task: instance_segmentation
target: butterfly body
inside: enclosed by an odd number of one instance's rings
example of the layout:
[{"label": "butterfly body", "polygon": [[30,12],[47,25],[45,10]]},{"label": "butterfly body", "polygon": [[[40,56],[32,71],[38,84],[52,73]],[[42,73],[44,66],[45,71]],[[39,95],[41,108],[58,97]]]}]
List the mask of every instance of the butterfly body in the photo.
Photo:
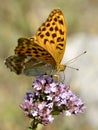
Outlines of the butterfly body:
[{"label": "butterfly body", "polygon": [[[50,74],[53,71],[64,71],[66,65],[62,65],[61,62],[62,59],[64,54],[66,43],[66,25],[62,11],[59,9],[54,9],[50,14],[46,21],[41,25],[37,31],[35,36],[33,36],[30,38],[19,38],[17,47],[15,49],[15,55],[12,56],[7,58],[5,62],[6,65],[13,71],[18,74],[20,74],[22,73],[26,75],[38,75],[42,74],[47,73],[47,70]],[[20,66],[20,70],[19,68]]]}]

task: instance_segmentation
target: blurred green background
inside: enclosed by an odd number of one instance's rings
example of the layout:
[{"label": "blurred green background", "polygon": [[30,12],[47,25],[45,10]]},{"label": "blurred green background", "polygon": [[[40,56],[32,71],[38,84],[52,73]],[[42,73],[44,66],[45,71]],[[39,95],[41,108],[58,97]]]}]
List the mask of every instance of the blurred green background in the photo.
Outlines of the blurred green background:
[{"label": "blurred green background", "polygon": [[[69,117],[61,116],[56,117],[53,123],[47,126],[43,127],[40,126],[39,129],[48,130],[52,129],[55,130],[98,130],[98,124],[97,120],[98,112],[96,113],[95,109],[90,109],[94,104],[94,108],[98,108],[98,94],[95,89],[92,88],[95,86],[95,88],[98,84],[97,79],[95,85],[95,79],[97,78],[98,70],[94,70],[95,68],[98,69],[98,56],[97,50],[98,44],[98,1],[96,0],[27,0],[0,0],[0,78],[1,76],[0,83],[0,130],[26,130],[29,124],[30,120],[27,119],[19,107],[19,103],[21,102],[25,92],[29,90],[31,86],[32,82],[32,77],[27,77],[23,75],[17,76],[16,74],[9,71],[4,64],[4,59],[9,56],[14,54],[14,49],[17,44],[17,39],[21,37],[29,37],[35,34],[37,29],[41,24],[41,23],[45,21],[51,11],[55,8],[60,8],[63,12],[66,20],[67,26],[67,39],[69,39],[67,45],[70,48],[66,50],[69,51],[71,50],[70,44],[73,41],[74,52],[76,48],[74,43],[76,43],[77,39],[81,40],[81,34],[82,36],[82,41],[85,36],[86,40],[82,45],[83,45],[82,49],[79,43],[78,47],[82,50],[88,49],[91,44],[89,54],[90,54],[88,59],[85,55],[85,60],[82,60],[82,63],[78,63],[84,68],[81,67],[84,71],[77,72],[81,75],[78,81],[80,83],[77,83],[77,76],[73,78],[72,76],[75,75],[76,71],[72,72],[73,70],[66,72],[70,75],[69,78],[71,80],[67,81],[71,84],[73,90],[77,92],[82,98],[87,105],[86,111],[84,113],[77,116],[73,116]],[[90,90],[94,90],[93,95],[96,93],[91,103],[89,101],[88,95],[91,95]],[[92,80],[92,84],[88,84],[91,78]],[[84,75],[85,80],[80,81],[83,77]],[[89,70],[87,71],[89,65],[91,65]],[[82,87],[82,81],[85,82]],[[82,75],[80,74],[84,72],[85,74]],[[94,41],[96,45],[94,48]],[[74,36],[75,40],[73,40],[72,40]],[[81,89],[83,86],[84,90]],[[89,59],[89,62],[86,61]],[[89,75],[88,77],[87,79],[87,75]],[[73,50],[72,53],[73,56]],[[67,58],[67,53],[66,56]],[[89,74],[90,71],[90,76]]]}]

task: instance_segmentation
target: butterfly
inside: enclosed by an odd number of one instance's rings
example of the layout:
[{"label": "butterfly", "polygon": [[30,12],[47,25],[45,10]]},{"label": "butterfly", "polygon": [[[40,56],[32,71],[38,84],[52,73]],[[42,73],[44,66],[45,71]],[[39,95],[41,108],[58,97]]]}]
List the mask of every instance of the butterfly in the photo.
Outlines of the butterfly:
[{"label": "butterfly", "polygon": [[50,14],[46,21],[40,26],[36,33],[36,35],[29,38],[19,38],[18,40],[18,44],[14,51],[15,51],[15,55],[6,58],[5,62],[6,66],[10,68],[10,70],[15,72],[16,74],[20,74],[31,75],[35,76],[38,75],[53,71],[64,71],[66,65],[62,65],[61,62],[62,59],[65,51],[66,41],[66,25],[62,11],[59,9],[54,9]]}]

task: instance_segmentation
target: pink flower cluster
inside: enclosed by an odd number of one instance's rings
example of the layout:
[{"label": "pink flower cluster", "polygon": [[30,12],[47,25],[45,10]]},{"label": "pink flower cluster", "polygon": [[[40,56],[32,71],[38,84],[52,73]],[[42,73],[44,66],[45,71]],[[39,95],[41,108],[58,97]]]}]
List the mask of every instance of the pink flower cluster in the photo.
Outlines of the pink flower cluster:
[{"label": "pink flower cluster", "polygon": [[54,120],[53,114],[54,115],[56,115],[61,113],[65,111],[67,116],[70,116],[72,114],[77,114],[83,112],[83,111],[85,107],[83,103],[80,98],[79,98],[71,91],[69,86],[63,83],[59,83],[53,80],[52,76],[47,76],[43,75],[36,78],[36,79],[33,83],[33,92],[30,92],[26,93],[24,100],[22,104],[20,104],[20,106],[24,111],[27,116],[33,119],[34,123],[36,122],[36,124],[40,123],[45,125],[48,124]]}]

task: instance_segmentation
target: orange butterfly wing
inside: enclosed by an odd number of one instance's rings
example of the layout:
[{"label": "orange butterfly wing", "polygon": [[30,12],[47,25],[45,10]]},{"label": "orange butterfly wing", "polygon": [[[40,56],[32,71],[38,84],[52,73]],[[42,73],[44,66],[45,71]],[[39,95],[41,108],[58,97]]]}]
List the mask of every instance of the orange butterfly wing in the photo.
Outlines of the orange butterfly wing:
[{"label": "orange butterfly wing", "polygon": [[55,61],[56,64],[60,64],[61,61],[63,57],[65,49],[66,43],[66,24],[64,18],[64,16],[61,10],[59,9],[54,9],[50,14],[48,18],[39,28],[36,35],[36,39],[37,39],[39,46],[43,47],[43,48],[49,52]]}]

